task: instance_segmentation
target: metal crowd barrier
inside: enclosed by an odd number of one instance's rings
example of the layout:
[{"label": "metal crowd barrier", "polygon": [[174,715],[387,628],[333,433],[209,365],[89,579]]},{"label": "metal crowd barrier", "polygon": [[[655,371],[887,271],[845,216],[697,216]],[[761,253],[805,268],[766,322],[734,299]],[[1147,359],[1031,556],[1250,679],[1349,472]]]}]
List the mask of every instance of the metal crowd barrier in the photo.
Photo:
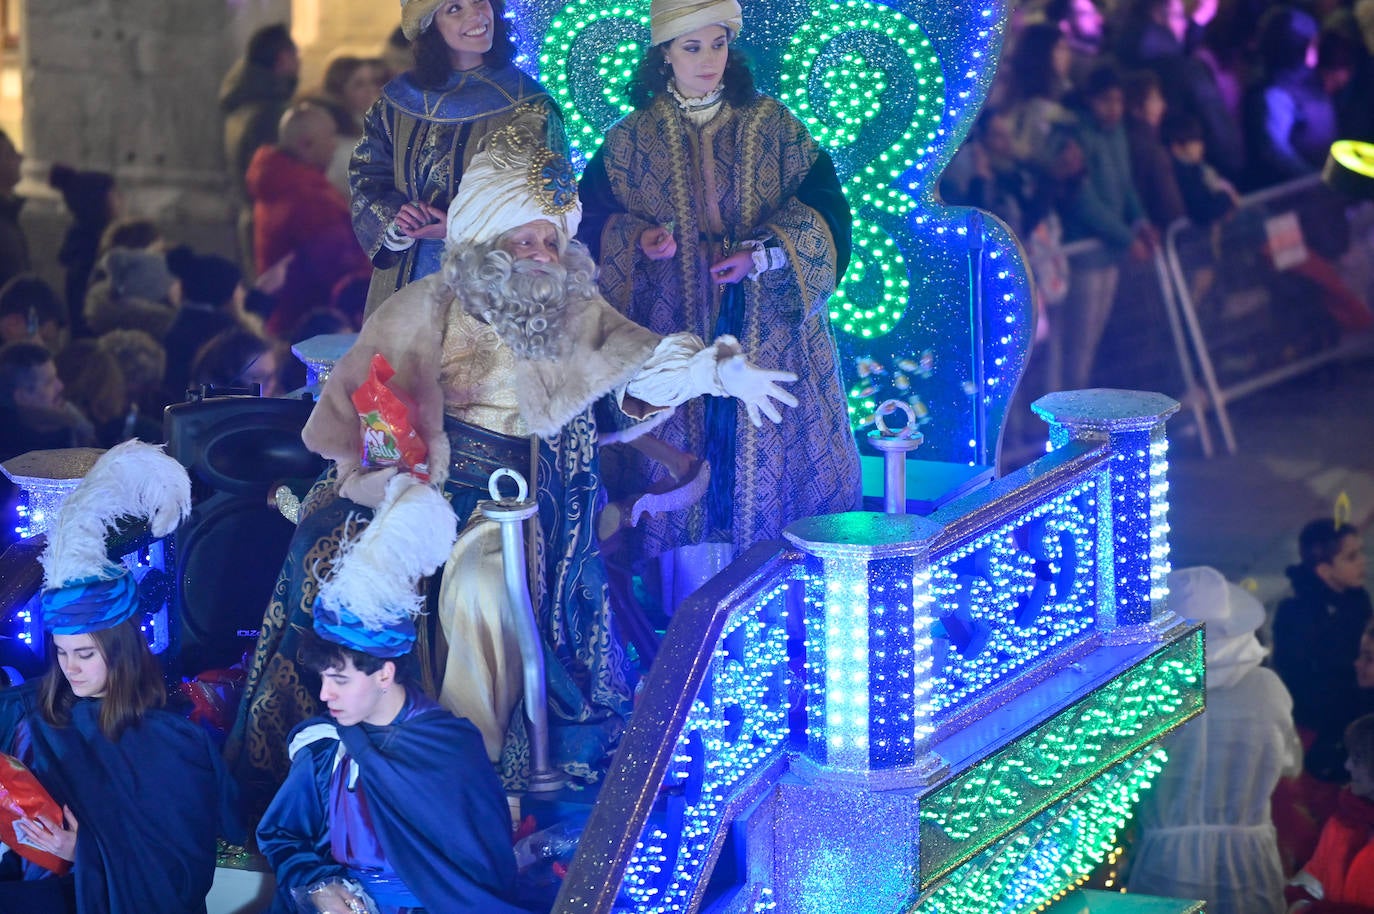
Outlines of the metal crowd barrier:
[{"label": "metal crowd barrier", "polygon": [[[1192,415],[1204,454],[1211,456],[1214,448],[1206,416],[1209,405],[1205,389],[1199,384],[1198,369],[1191,358],[1182,313],[1163,251],[1158,250],[1148,262],[1122,264],[1111,318],[1096,353],[1097,381],[1111,387],[1170,391]],[[1072,319],[1072,303],[1078,291],[1073,285],[1075,275],[1082,277],[1086,263],[1101,259],[1104,245],[1094,240],[1080,240],[1065,245],[1063,252],[1069,264],[1070,298],[1049,308],[1050,333],[1058,336],[1045,347],[1051,364],[1042,377],[1046,392],[1065,389],[1062,362],[1071,356],[1066,352],[1056,355],[1052,348],[1072,346],[1073,335],[1066,326]],[[1159,332],[1164,325],[1170,330],[1167,339]]]},{"label": "metal crowd barrier", "polygon": [[1374,204],[1348,202],[1314,175],[1247,195],[1230,218],[1214,227],[1199,227],[1185,220],[1170,226],[1163,246],[1168,275],[1204,383],[1207,404],[1215,413],[1228,452],[1235,453],[1237,446],[1228,415],[1228,403],[1369,347],[1369,306],[1374,297]]},{"label": "metal crowd barrier", "polygon": [[[1193,416],[1203,454],[1211,457],[1215,449],[1207,415],[1214,412],[1225,450],[1235,454],[1237,445],[1228,410],[1229,403],[1331,362],[1367,350],[1373,337],[1355,326],[1369,319],[1369,307],[1374,298],[1374,203],[1350,203],[1312,176],[1247,195],[1230,218],[1212,226],[1199,226],[1183,219],[1170,226],[1152,260],[1143,264],[1122,263],[1111,320],[1096,353],[1096,379],[1115,387],[1169,390]],[[1102,255],[1102,244],[1089,240],[1067,244],[1071,291],[1074,278]],[[1059,346],[1071,345],[1073,335],[1067,303],[1052,307],[1049,318]],[[1053,369],[1047,378],[1049,390],[1058,389]]]}]

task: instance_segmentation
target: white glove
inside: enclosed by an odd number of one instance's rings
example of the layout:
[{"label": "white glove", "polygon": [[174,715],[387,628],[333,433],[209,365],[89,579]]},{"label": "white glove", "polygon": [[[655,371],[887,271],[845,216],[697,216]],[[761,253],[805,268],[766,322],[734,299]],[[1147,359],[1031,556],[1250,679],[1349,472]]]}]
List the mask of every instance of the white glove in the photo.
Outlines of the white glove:
[{"label": "white glove", "polygon": [[799,400],[778,386],[778,382],[789,383],[797,381],[797,376],[793,372],[763,369],[751,363],[741,354],[735,354],[718,362],[716,373],[719,388],[724,395],[732,396],[744,403],[751,423],[756,427],[762,426],[761,413],[777,424],[782,421],[781,413],[771,400],[775,399],[788,407],[796,407]]}]

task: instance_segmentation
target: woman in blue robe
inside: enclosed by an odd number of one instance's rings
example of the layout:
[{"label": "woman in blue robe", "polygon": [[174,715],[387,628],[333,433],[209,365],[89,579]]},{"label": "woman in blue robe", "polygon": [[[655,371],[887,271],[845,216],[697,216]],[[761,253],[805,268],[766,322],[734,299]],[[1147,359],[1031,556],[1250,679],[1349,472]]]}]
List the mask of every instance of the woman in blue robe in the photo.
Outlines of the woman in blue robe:
[{"label": "woman in blue robe", "polygon": [[396,289],[439,270],[444,240],[444,214],[482,137],[506,124],[520,107],[534,104],[545,111],[550,148],[566,150],[566,141],[553,105],[542,86],[513,65],[514,48],[504,16],[504,0],[402,0],[404,35],[413,42],[416,67],[391,81],[364,119],[364,135],[355,149],[350,167],[353,225],[358,240],[376,268],[368,300],[368,314]]},{"label": "woman in blue robe", "polygon": [[[237,840],[232,784],[205,730],[162,708],[167,697],[160,670],[141,633],[138,589],[131,572],[105,558],[103,518],[118,517],[133,501],[128,493],[156,489],[170,476],[174,498],[152,525],[155,535],[164,535],[189,509],[189,482],[183,469],[158,449],[134,440],[104,454],[66,503],[43,558],[47,579],[40,599],[52,664],[42,680],[0,693],[0,732],[7,734],[3,749],[23,762],[63,812],[55,820],[37,815],[15,819],[18,840],[73,863],[67,876],[56,877],[35,863],[23,862],[23,883],[0,881],[0,911],[79,911],[83,914],[203,914],[215,871],[217,834]],[[74,547],[83,532],[90,535],[82,550]]]}]

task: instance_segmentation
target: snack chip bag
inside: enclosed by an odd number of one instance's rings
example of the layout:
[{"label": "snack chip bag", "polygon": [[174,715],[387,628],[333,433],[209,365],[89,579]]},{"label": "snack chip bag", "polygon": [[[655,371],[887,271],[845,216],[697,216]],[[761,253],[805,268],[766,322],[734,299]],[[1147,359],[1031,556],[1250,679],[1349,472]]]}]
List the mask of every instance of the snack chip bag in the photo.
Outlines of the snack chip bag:
[{"label": "snack chip bag", "polygon": [[65,875],[70,869],[71,863],[29,844],[15,829],[15,820],[42,816],[50,822],[63,823],[63,811],[26,766],[15,757],[0,752],[0,841],[24,858],[58,875]]},{"label": "snack chip bag", "polygon": [[380,468],[396,466],[427,481],[427,447],[410,421],[415,406],[404,394],[392,388],[388,383],[396,372],[381,353],[373,356],[368,377],[352,394],[352,401],[359,414],[362,430],[362,464],[366,467]]}]

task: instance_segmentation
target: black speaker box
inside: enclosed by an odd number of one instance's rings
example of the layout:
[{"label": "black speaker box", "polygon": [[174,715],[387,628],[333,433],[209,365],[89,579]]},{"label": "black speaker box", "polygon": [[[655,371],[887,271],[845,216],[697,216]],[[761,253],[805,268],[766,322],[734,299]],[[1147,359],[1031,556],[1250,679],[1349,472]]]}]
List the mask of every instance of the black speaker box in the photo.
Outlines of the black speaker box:
[{"label": "black speaker box", "polygon": [[326,461],[306,449],[299,436],[314,404],[308,400],[232,396],[213,397],[167,407],[163,419],[168,452],[187,468],[193,484],[193,511],[171,538],[175,574],[171,634],[175,669],[183,676],[229,666],[254,646],[265,610],[295,527],[274,505],[274,492],[282,484],[301,494],[323,469]]}]

